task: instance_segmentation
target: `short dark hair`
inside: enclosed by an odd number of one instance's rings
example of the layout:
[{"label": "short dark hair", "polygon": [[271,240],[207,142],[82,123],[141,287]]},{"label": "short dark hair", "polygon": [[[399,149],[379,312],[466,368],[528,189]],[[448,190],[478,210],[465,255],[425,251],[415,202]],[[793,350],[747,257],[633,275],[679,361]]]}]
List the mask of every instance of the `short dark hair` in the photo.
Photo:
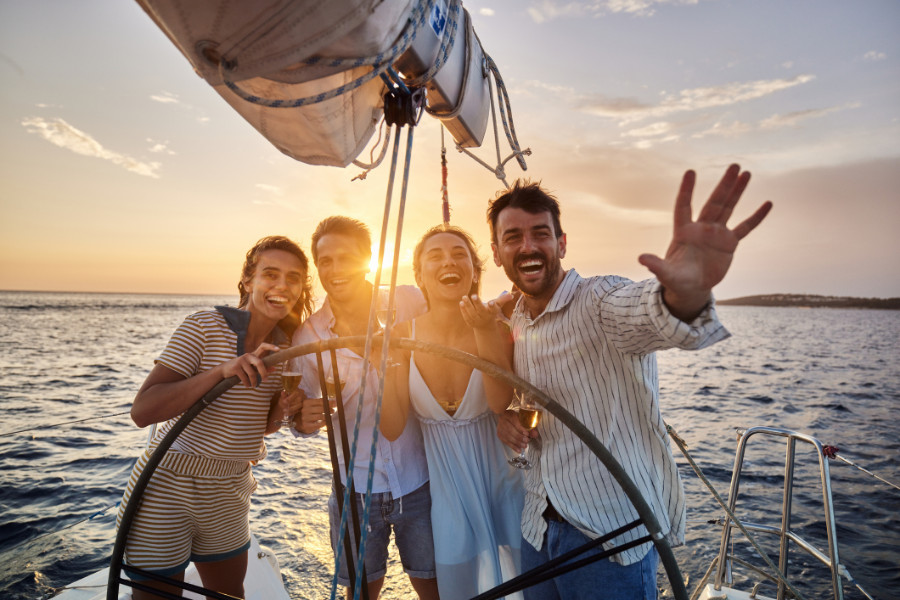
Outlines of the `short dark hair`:
[{"label": "short dark hair", "polygon": [[311,247],[311,251],[314,263],[318,264],[318,253],[317,244],[320,239],[326,235],[333,234],[345,235],[356,240],[364,255],[371,256],[371,235],[368,227],[362,222],[356,219],[349,217],[338,215],[329,217],[320,222],[312,236]]},{"label": "short dark hair", "polygon": [[492,242],[497,244],[496,227],[500,212],[506,208],[518,208],[533,214],[544,212],[549,212],[552,217],[555,233],[557,239],[563,235],[560,219],[560,207],[557,199],[537,183],[519,179],[511,186],[505,190],[501,190],[493,200],[489,201],[487,212],[487,218],[490,225]]}]

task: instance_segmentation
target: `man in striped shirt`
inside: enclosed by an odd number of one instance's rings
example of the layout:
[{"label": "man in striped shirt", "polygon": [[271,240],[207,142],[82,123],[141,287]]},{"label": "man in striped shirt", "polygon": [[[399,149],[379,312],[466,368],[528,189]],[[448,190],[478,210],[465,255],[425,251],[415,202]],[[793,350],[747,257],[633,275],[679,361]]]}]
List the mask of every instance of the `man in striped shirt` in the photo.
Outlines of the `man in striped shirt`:
[{"label": "man in striped shirt", "polygon": [[[749,180],[749,174],[731,165],[694,222],[690,207],[695,175],[691,170],[685,174],[676,200],[673,237],[665,258],[644,254],[638,258],[657,278],[636,283],[617,276],[582,277],[561,265],[566,249],[558,202],[538,185],[518,183],[492,200],[488,210],[494,259],[522,293],[511,316],[516,373],[541,389],[588,427],[622,466],[650,506],[671,544],[684,542],[684,494],[659,409],[655,351],[670,348],[697,350],[729,336],[715,316],[711,290],[726,274],[739,240],[755,229],[771,208],[769,201],[732,230],[725,225]],[[534,434],[526,431],[509,412],[499,421],[498,436],[518,452],[533,438],[533,469],[526,472],[526,500],[522,519],[524,572],[637,519],[636,511],[604,465],[568,428],[548,413]],[[583,598],[655,598],[658,555],[649,541],[526,590],[526,599]],[[607,549],[648,535],[642,525],[604,544]]]}]

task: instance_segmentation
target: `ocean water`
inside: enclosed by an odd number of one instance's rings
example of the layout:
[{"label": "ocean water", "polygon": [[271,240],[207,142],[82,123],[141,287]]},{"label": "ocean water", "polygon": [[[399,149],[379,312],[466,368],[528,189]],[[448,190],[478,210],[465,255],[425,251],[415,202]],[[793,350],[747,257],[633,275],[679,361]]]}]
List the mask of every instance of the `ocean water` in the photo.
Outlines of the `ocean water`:
[{"label": "ocean water", "polygon": [[[17,600],[49,597],[57,588],[107,565],[114,537],[115,508],[134,460],[146,441],[146,432],[135,427],[126,414],[134,394],[173,330],[186,314],[217,304],[236,303],[233,297],[0,292],[0,491],[0,598]],[[894,412],[900,402],[900,311],[734,307],[720,307],[721,318],[735,336],[698,353],[671,351],[659,353],[661,400],[666,420],[687,442],[692,456],[722,495],[728,493],[735,446],[735,428],[762,425],[794,428],[840,448],[841,455],[894,483],[900,482],[900,426]],[[260,485],[253,501],[252,530],[279,557],[286,586],[293,598],[321,599],[329,595],[333,559],[327,537],[326,503],[331,477],[326,439],[298,440],[279,432],[268,438],[269,457],[254,470]],[[841,562],[876,599],[900,598],[900,492],[841,462],[830,462]],[[722,514],[676,449],[689,501],[687,544],[674,550],[690,592],[718,550],[721,528],[706,522]],[[780,513],[784,444],[760,440],[749,447],[738,515],[757,522],[770,522]],[[799,446],[793,527],[824,549],[825,533],[813,454]],[[800,579],[799,588],[806,598],[828,598],[830,586],[826,570],[797,552],[788,572]],[[415,598],[393,553],[383,598]],[[846,598],[862,598],[852,587],[847,587]],[[775,546],[762,538],[768,552]]]}]

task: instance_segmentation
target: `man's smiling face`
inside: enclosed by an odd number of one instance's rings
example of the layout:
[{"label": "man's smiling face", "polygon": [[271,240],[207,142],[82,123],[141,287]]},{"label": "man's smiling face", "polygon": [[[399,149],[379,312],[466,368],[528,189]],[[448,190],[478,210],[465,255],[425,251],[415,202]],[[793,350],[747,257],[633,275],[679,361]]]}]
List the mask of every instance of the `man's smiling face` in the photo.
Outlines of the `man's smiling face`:
[{"label": "man's smiling face", "polygon": [[350,236],[341,234],[326,234],[317,241],[317,257],[316,264],[318,275],[324,289],[332,301],[340,303],[350,302],[365,292],[365,276],[368,271],[368,264],[371,257],[369,249],[361,248],[358,240]]},{"label": "man's smiling face", "polygon": [[557,238],[551,213],[544,211],[532,213],[519,208],[506,207],[499,213],[495,228],[496,241],[492,246],[495,264],[502,266],[509,279],[527,296],[549,301],[565,274],[560,261],[565,256],[566,244],[565,233]]}]

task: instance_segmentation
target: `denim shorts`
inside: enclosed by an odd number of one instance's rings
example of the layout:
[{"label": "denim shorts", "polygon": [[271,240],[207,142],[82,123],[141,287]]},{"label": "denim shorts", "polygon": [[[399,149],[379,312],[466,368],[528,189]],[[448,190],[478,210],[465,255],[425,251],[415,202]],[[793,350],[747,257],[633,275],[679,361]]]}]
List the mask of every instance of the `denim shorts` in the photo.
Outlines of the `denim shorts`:
[{"label": "denim shorts", "polygon": [[[392,529],[403,569],[410,577],[428,579],[435,578],[434,547],[431,520],[431,500],[429,483],[395,500],[390,492],[373,493],[370,501],[369,524],[365,552],[365,565],[368,582],[383,578],[387,570],[388,546]],[[332,549],[336,549],[341,517],[333,489],[328,502]],[[341,585],[348,586],[349,582],[345,551],[342,546],[338,580]],[[356,494],[360,523],[362,520],[364,495]],[[352,532],[352,517],[348,514],[348,525]],[[354,561],[357,554],[357,545],[353,549]]]},{"label": "denim shorts", "polygon": [[[655,600],[658,594],[656,573],[659,559],[656,549],[652,547],[641,561],[627,566],[620,565],[608,558],[599,560],[524,590],[525,600],[586,600],[600,597],[635,600]],[[541,551],[535,550],[528,541],[523,539],[521,552],[523,573],[590,541],[591,539],[567,522],[549,521]],[[601,552],[603,548],[595,548],[588,553],[578,556],[577,560]],[[598,590],[602,590],[602,594],[598,596]]]}]

